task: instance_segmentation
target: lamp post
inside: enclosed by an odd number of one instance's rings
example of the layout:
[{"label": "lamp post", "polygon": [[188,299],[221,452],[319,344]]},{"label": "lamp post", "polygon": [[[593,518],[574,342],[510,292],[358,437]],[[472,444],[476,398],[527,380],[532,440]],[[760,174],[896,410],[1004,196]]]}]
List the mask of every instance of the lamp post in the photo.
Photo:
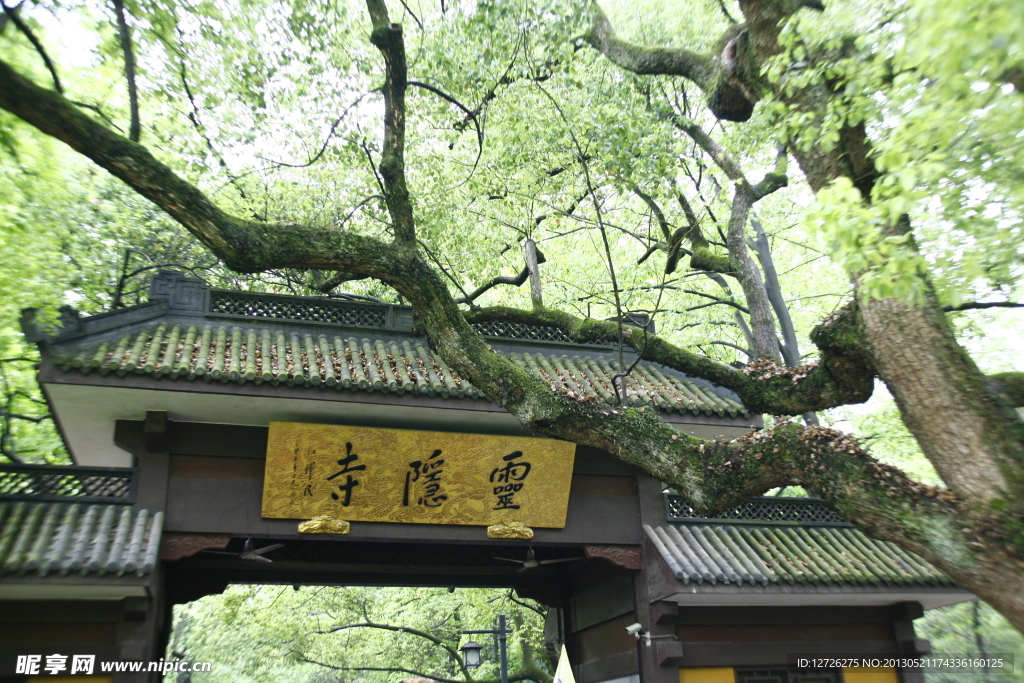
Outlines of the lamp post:
[{"label": "lamp post", "polygon": [[[499,643],[500,663],[501,683],[508,683],[507,640],[507,635],[513,632],[506,628],[506,615],[498,615],[498,629],[461,631],[462,634],[489,634],[498,636]],[[460,648],[464,656],[463,663],[468,670],[478,667],[481,663],[480,651],[483,647],[473,641],[469,641]]]}]

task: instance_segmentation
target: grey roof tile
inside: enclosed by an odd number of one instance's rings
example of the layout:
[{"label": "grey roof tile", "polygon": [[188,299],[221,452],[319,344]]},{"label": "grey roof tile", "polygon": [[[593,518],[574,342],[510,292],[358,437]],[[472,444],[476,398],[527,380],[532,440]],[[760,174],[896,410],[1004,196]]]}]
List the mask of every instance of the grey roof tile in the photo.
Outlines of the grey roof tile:
[{"label": "grey roof tile", "polygon": [[936,586],[954,586],[953,582],[938,570],[893,544],[869,538],[857,529],[846,527],[813,527],[752,525],[716,525],[682,524],[659,527],[644,526],[644,531],[677,578],[684,583],[785,585]]},{"label": "grey roof tile", "polygon": [[[113,340],[90,343],[86,340],[54,348],[54,360],[62,369],[121,377],[135,375],[184,380],[200,378],[213,381],[343,389],[474,399],[484,398],[480,391],[454,372],[420,340],[302,333],[224,325],[186,325],[161,322]],[[739,418],[751,417],[741,404],[652,363],[639,363],[627,379],[626,403],[631,406],[647,406],[659,411]],[[506,354],[515,364],[561,391],[615,403],[614,375],[619,371],[618,363],[601,358],[524,352]]]},{"label": "grey roof tile", "polygon": [[43,503],[0,501],[0,576],[34,574],[41,577],[74,573],[85,575],[147,575],[156,565],[162,530],[163,513],[137,510],[125,505],[62,503],[55,502]]}]

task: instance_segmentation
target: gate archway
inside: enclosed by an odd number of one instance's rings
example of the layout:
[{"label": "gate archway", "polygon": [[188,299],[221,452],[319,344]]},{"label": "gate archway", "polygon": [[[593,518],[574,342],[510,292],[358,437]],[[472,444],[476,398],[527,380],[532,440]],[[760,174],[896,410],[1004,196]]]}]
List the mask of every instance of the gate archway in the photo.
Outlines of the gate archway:
[{"label": "gate archway", "polygon": [[[7,603],[2,660],[11,663],[26,647],[85,648],[111,659],[157,659],[168,633],[169,606],[222,590],[229,583],[503,586],[558,610],[560,628],[580,683],[641,679],[646,683],[725,681],[747,666],[784,670],[792,652],[922,654],[927,645],[915,639],[912,622],[921,609],[971,598],[918,559],[855,531],[814,501],[761,501],[710,520],[696,518],[656,481],[598,450],[576,447],[568,481],[564,523],[533,529],[531,540],[490,538],[484,525],[353,521],[348,534],[310,536],[299,531],[298,520],[262,516],[271,421],[525,439],[533,436],[430,353],[429,340],[416,335],[408,307],[219,291],[170,271],[155,277],[148,303],[87,319],[65,310],[61,329],[51,335],[26,318],[26,333],[43,351],[39,379],[76,463],[106,470],[11,470],[3,505],[0,595]],[[729,392],[655,364],[638,363],[628,378],[627,401],[652,409],[675,428],[704,437],[735,437],[761,425]],[[611,378],[618,370],[618,348],[573,344],[548,328],[488,324],[491,346],[540,378],[594,400],[611,400]],[[537,560],[578,560],[538,565],[524,572],[494,556],[526,556],[531,547]],[[282,543],[266,563],[243,558],[250,538],[255,548]],[[49,497],[42,482],[50,475],[80,482]],[[131,486],[95,496],[97,482],[126,479]],[[919,671],[888,671],[886,680],[920,681]],[[650,638],[634,638],[624,628],[636,622]],[[153,675],[122,673],[117,680],[153,680]],[[66,641],[52,639],[63,622]],[[407,462],[423,454],[398,453]]]}]

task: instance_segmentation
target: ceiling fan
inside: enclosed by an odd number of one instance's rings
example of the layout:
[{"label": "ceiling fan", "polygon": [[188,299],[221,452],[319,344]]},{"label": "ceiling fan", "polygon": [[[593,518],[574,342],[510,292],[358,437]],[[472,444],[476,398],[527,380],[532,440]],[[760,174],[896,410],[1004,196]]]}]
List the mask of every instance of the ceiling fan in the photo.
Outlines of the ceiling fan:
[{"label": "ceiling fan", "polygon": [[532,546],[528,546],[526,560],[511,559],[513,558],[494,557],[494,559],[516,563],[523,565],[517,572],[522,572],[527,570],[536,568],[542,565],[565,562],[575,561],[580,558],[563,558],[544,560],[537,560]]},{"label": "ceiling fan", "polygon": [[285,546],[281,543],[278,543],[254,549],[252,539],[250,538],[245,541],[244,549],[240,552],[235,552],[209,549],[202,551],[206,553],[236,556],[243,560],[257,561],[268,563],[273,562],[270,558],[263,556],[267,553]]}]

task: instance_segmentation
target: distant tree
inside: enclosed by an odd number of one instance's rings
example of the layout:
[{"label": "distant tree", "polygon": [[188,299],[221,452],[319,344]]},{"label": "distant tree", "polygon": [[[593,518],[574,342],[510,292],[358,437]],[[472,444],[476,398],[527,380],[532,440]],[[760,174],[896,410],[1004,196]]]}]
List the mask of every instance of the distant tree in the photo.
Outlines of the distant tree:
[{"label": "distant tree", "polygon": [[212,661],[211,676],[203,681],[292,680],[306,678],[317,681],[393,681],[418,679],[452,683],[493,683],[500,680],[497,655],[489,638],[477,637],[485,645],[483,665],[475,671],[462,666],[460,645],[471,638],[460,631],[492,628],[497,614],[506,614],[513,632],[508,641],[509,680],[551,683],[553,668],[544,653],[543,633],[545,609],[499,589],[429,589],[304,587],[297,591],[288,586],[234,586],[222,593],[177,608],[167,660]]}]

